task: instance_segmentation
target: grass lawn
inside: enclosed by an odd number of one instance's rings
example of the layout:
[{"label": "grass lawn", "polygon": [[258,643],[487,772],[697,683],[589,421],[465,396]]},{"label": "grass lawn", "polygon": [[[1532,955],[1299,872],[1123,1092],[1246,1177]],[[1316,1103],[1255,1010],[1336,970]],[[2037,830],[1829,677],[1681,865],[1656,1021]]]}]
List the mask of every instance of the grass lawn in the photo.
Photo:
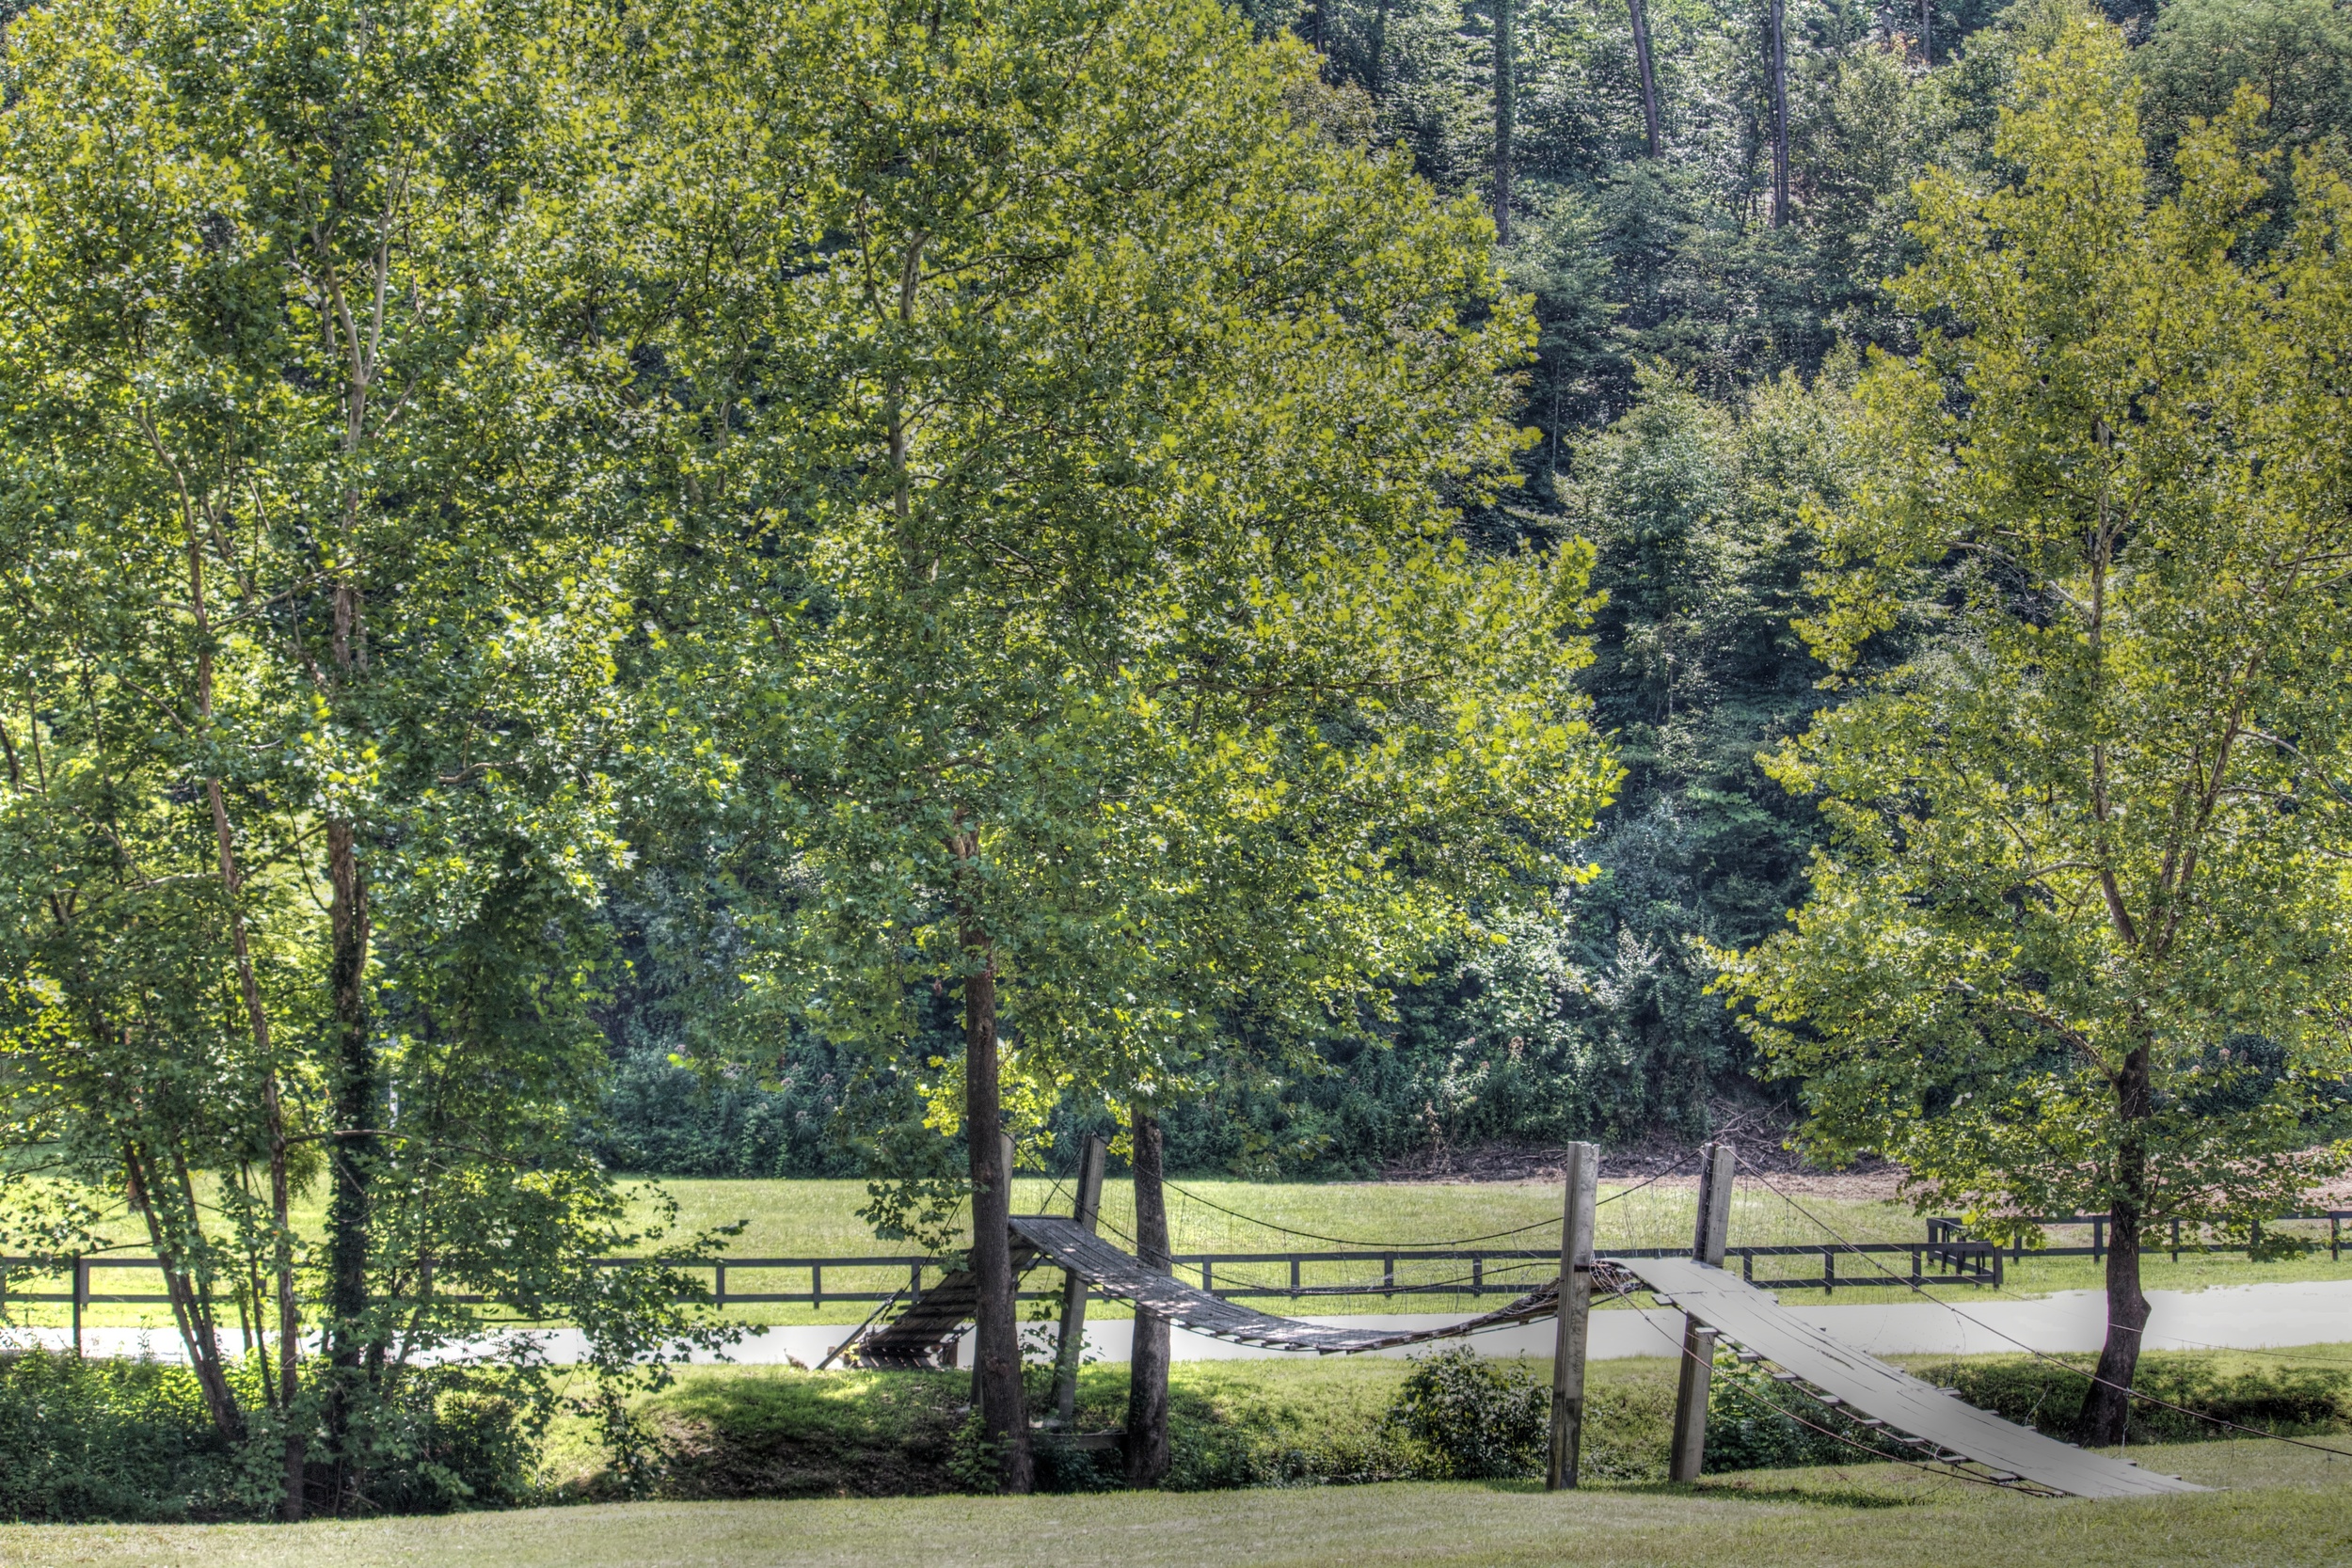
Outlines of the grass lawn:
[{"label": "grass lawn", "polygon": [[[1169,1193],[1171,1232],[1177,1253],[1339,1250],[1347,1245],[1446,1243],[1485,1237],[1482,1246],[1544,1249],[1555,1244],[1560,1191],[1550,1182],[1422,1183],[1266,1182],[1188,1177]],[[675,1180],[654,1183],[677,1203],[677,1231],[688,1234],[741,1221],[744,1227],[727,1249],[736,1258],[899,1256],[913,1251],[906,1243],[877,1242],[856,1211],[867,1201],[864,1181]],[[1803,1211],[1745,1176],[1734,1196],[1733,1244],[1811,1245],[1826,1240],[1822,1225],[1855,1242],[1909,1242],[1924,1235],[1923,1222],[1903,1204],[1803,1196]],[[1601,1248],[1687,1245],[1695,1206],[1695,1190],[1686,1182],[1605,1183],[1597,1219]],[[2151,1253],[2145,1276],[2151,1289],[2191,1289],[2269,1280],[2352,1278],[2352,1259],[2334,1264],[2324,1254],[2251,1265],[2240,1255],[2187,1252],[2178,1263]],[[2021,1296],[2101,1286],[2102,1267],[2089,1258],[2037,1259],[2010,1264],[2007,1290]],[[830,1301],[821,1307],[768,1304],[731,1309],[737,1321],[770,1323],[857,1323],[871,1305]],[[1320,1297],[1308,1309],[1325,1313],[1471,1309],[1474,1298],[1436,1295],[1394,1299],[1365,1295]],[[1053,1180],[1021,1179],[1012,1196],[1018,1212],[1068,1212],[1071,1191]],[[1104,1226],[1122,1245],[1134,1229],[1132,1184],[1117,1178],[1104,1188]],[[735,1270],[729,1284],[737,1291],[805,1291],[808,1272]],[[846,1291],[887,1291],[905,1281],[904,1270],[828,1270],[827,1288]],[[99,1304],[85,1318],[91,1326],[142,1324],[168,1328],[165,1308]],[[1225,1265],[1220,1281],[1283,1284],[1282,1265]],[[161,1284],[148,1275],[105,1272],[95,1289],[153,1293]],[[1307,1284],[1339,1285],[1366,1271],[1361,1264],[1308,1265]],[[1441,1281],[1463,1274],[1466,1264],[1402,1267],[1399,1282]],[[14,1322],[63,1323],[63,1307],[9,1303]],[[1516,1275],[1490,1267],[1489,1284],[1533,1283],[1551,1267],[1535,1259]],[[1836,1302],[1889,1299],[1883,1288],[1836,1291]],[[1797,1257],[1772,1272],[1818,1274],[1818,1259]],[[650,1193],[634,1208],[638,1224],[651,1223],[660,1206]],[[14,1276],[11,1290],[53,1290],[62,1282]],[[1869,1263],[1845,1258],[1840,1275],[1867,1275]],[[1782,1298],[1793,1305],[1824,1301],[1819,1292],[1789,1292]],[[1982,1293],[1963,1286],[1938,1292],[1964,1302]],[[1099,1316],[1123,1316],[1125,1308],[1107,1303],[1094,1309]],[[1338,1241],[1285,1234],[1276,1225]]]},{"label": "grass lawn", "polygon": [[169,1565],[180,1568],[644,1568],[1101,1564],[1125,1568],[1194,1568],[1230,1564],[1621,1564],[1637,1568],[1803,1563],[1811,1568],[1945,1568],[1953,1561],[2099,1568],[2232,1564],[2298,1568],[2352,1561],[2352,1466],[2275,1444],[2249,1441],[2141,1450],[2143,1463],[2225,1489],[2206,1495],[2120,1501],[2041,1501],[1877,1465],[1713,1477],[1695,1488],[1641,1485],[1548,1495],[1529,1484],[1413,1483],[1228,1493],[633,1504],[296,1527],[0,1527],[0,1565]]}]

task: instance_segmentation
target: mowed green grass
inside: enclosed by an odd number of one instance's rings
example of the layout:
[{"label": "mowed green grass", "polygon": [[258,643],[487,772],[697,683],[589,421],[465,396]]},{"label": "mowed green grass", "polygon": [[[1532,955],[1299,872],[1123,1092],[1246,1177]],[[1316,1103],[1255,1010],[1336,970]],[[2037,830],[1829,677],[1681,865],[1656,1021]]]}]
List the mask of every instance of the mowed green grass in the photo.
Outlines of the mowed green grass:
[{"label": "mowed green grass", "polygon": [[[1177,1253],[1245,1253],[1464,1243],[1547,1252],[1556,1246],[1561,1191],[1553,1182],[1251,1182],[1214,1178],[1185,1178],[1169,1192],[1171,1236]],[[739,1224],[725,1252],[735,1259],[906,1256],[916,1250],[907,1243],[878,1241],[858,1212],[869,1200],[866,1184],[859,1180],[636,1180],[630,1225],[642,1230],[664,1218],[664,1196],[676,1205],[671,1239]],[[1734,1193],[1733,1244],[1815,1246],[1837,1242],[1912,1242],[1924,1236],[1924,1222],[1904,1204],[1805,1196],[1793,1202],[1745,1176]],[[1600,1247],[1685,1246],[1694,1219],[1695,1184],[1684,1179],[1652,1183],[1605,1182],[1597,1219]],[[2352,1259],[2333,1263],[2325,1253],[2253,1265],[2239,1255],[2187,1251],[2179,1262],[2152,1253],[2145,1273],[2149,1289],[2183,1289],[2282,1280],[2352,1278]],[[2102,1286],[2102,1266],[2089,1259],[2028,1258],[2008,1269],[2008,1291],[2018,1296]],[[1318,1296],[1306,1310],[1327,1313],[1460,1309],[1476,1304],[1470,1295],[1360,1295]],[[873,1304],[832,1299],[822,1306],[755,1304],[730,1309],[737,1322],[855,1323]],[[1025,1177],[1014,1183],[1015,1212],[1068,1212],[1073,1197],[1067,1182]],[[1105,1182],[1103,1219],[1107,1236],[1126,1246],[1135,1229],[1132,1184],[1123,1178]],[[885,1292],[905,1281],[904,1269],[833,1270],[825,1275],[831,1292]],[[806,1292],[808,1270],[762,1271],[730,1270],[731,1291]],[[101,1304],[88,1310],[89,1324],[168,1326],[164,1308]],[[1272,1264],[1223,1266],[1217,1283],[1285,1285],[1287,1269]],[[1467,1264],[1407,1264],[1399,1273],[1400,1283],[1437,1283],[1462,1277]],[[1329,1287],[1366,1275],[1366,1264],[1307,1265],[1304,1283]],[[1538,1258],[1513,1271],[1487,1269],[1488,1285],[1525,1286],[1555,1270]],[[152,1276],[102,1272],[95,1289],[151,1292],[161,1289]],[[62,1307],[8,1303],[14,1322],[63,1323]],[[1818,1275],[1819,1256],[1790,1258],[1758,1273]],[[1858,1279],[1875,1272],[1865,1259],[1840,1258],[1839,1275]],[[1836,1301],[1883,1299],[1887,1287],[1838,1290]],[[17,1275],[10,1290],[56,1290],[62,1282]],[[1791,1305],[1824,1301],[1820,1292],[1786,1291]],[[1981,1295],[1974,1287],[1936,1291],[1958,1301]],[[312,1230],[322,1219],[314,1199],[299,1217]],[[126,1251],[145,1250],[126,1225]],[[1104,1303],[1097,1315],[1120,1316],[1124,1308]]]},{"label": "mowed green grass", "polygon": [[2142,1463],[2224,1489],[2206,1494],[2117,1501],[2040,1500],[1878,1465],[1714,1477],[1696,1487],[1608,1487],[1549,1495],[1529,1484],[1402,1484],[1221,1493],[620,1505],[293,1527],[0,1527],[0,1566],[170,1564],[182,1568],[946,1568],[949,1565],[1098,1564],[1119,1568],[1222,1568],[1226,1565],[1623,1565],[1627,1568],[1804,1564],[1811,1568],[1947,1568],[1954,1561],[2102,1568],[2236,1564],[2301,1568],[2352,1561],[2352,1466],[2278,1444],[2250,1441],[2136,1450]]}]

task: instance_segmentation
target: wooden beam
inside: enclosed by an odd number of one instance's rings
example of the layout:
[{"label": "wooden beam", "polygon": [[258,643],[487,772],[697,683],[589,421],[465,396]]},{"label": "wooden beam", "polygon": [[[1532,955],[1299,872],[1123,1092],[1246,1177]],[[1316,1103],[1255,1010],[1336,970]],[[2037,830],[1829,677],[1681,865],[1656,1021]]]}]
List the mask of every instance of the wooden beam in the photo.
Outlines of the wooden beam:
[{"label": "wooden beam", "polygon": [[1718,1334],[1687,1317],[1677,1385],[1677,1399],[1672,1442],[1670,1479],[1679,1482],[1695,1481],[1703,1469],[1711,1366]]},{"label": "wooden beam", "polygon": [[[1065,1270],[1065,1288],[1057,1354],[1056,1413],[1059,1426],[1066,1431],[1074,1426],[1075,1395],[1083,1348],[1088,1283],[1077,1272]],[[1089,1134],[1082,1151],[1073,1218],[1089,1235],[1097,1231],[1107,1144],[1101,1136]]]},{"label": "wooden beam", "polygon": [[1587,1142],[1569,1145],[1565,1180],[1560,1284],[1551,1399],[1547,1485],[1550,1491],[1577,1486],[1584,1404],[1598,1148]]},{"label": "wooden beam", "polygon": [[[1678,1481],[1695,1481],[1703,1468],[1711,1368],[1716,1334],[1686,1315],[1670,1463],[1670,1478]],[[1736,1154],[1733,1145],[1720,1141],[1703,1147],[1701,1178],[1692,1255],[1696,1261],[1720,1269],[1726,1254]]]}]

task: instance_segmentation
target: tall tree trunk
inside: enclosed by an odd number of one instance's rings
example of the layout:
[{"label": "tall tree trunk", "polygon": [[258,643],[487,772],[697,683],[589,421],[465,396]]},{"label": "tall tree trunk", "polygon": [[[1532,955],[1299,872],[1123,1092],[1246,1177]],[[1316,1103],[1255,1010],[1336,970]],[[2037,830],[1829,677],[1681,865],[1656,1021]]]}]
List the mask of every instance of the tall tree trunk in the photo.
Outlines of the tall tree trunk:
[{"label": "tall tree trunk", "polygon": [[[357,823],[332,816],[326,823],[330,904],[332,1050],[329,1065],[331,1195],[328,1216],[326,1296],[329,1360],[326,1421],[336,1466],[331,1496],[339,1511],[356,1481],[354,1427],[368,1341],[375,1331],[369,1320],[368,1267],[372,1227],[371,1185],[377,1156],[375,1134],[381,1089],[365,989],[373,919],[364,871],[358,860]],[[339,584],[334,602],[333,654],[339,695],[345,694],[367,669],[363,609],[356,584]]]},{"label": "tall tree trunk", "polygon": [[1921,42],[1923,63],[1932,68],[1931,0],[1920,0]]},{"label": "tall tree trunk", "polygon": [[2086,1447],[2117,1445],[2124,1442],[2133,1386],[2150,1308],[2141,1287],[2142,1231],[2147,1209],[2147,1156],[2137,1129],[2153,1115],[2150,1051],[2144,1044],[2127,1057],[2116,1085],[2123,1132],[2117,1153],[2116,1189],[2109,1205],[2109,1248],[2106,1260],[2107,1328],[2093,1384],[2083,1405],[2076,1439]]},{"label": "tall tree trunk", "polygon": [[[1033,1490],[1033,1465],[1022,1373],[1009,1243],[1009,1171],[1003,1168],[995,979],[991,943],[966,909],[960,935],[968,959],[977,966],[964,981],[966,1062],[965,1128],[970,1152],[973,1225],[971,1265],[977,1285],[976,1377],[985,1436],[998,1451],[1000,1487],[1006,1493],[1025,1494]],[[967,861],[973,847],[968,834],[961,847]]]},{"label": "tall tree trunk", "polygon": [[1637,61],[1645,120],[1646,155],[1653,158],[1660,155],[1661,145],[1661,123],[1649,32],[1647,28],[1644,0],[1628,0]]},{"label": "tall tree trunk", "polygon": [[371,925],[365,879],[358,860],[355,824],[332,818],[326,823],[332,951],[330,990],[333,1011],[330,1096],[334,1134],[329,1144],[332,1180],[328,1221],[327,1291],[330,1385],[326,1423],[335,1452],[334,1501],[339,1510],[355,1480],[353,1420],[358,1408],[365,1348],[371,1334],[367,1276],[372,1227],[371,1184],[376,1154],[374,1134],[380,1091],[364,989]]},{"label": "tall tree trunk", "polygon": [[1493,214],[1499,244],[1510,243],[1510,210],[1513,178],[1516,100],[1514,0],[1495,0],[1493,50],[1494,172]]},{"label": "tall tree trunk", "polygon": [[[1135,1311],[1125,1447],[1126,1481],[1131,1487],[1156,1487],[1171,1465],[1168,1427],[1170,1330],[1168,1321],[1139,1307]],[[1139,1261],[1162,1274],[1173,1273],[1163,1182],[1163,1134],[1157,1119],[1138,1105],[1132,1116],[1134,1193]]]},{"label": "tall tree trunk", "polygon": [[1771,73],[1773,123],[1773,199],[1771,224],[1775,230],[1786,226],[1789,200],[1788,145],[1785,25],[1785,0],[1771,0]]},{"label": "tall tree trunk", "polygon": [[1383,62],[1385,54],[1385,37],[1391,0],[1378,0],[1370,28],[1367,47],[1366,91],[1376,103],[1381,89]]}]

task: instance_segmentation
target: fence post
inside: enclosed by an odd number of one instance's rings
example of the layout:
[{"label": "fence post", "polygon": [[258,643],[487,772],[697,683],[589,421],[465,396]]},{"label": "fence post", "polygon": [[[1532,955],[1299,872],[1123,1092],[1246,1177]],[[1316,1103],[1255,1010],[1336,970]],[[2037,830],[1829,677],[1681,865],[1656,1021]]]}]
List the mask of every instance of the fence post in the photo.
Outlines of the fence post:
[{"label": "fence post", "polygon": [[2170,1236],[2170,1258],[2172,1262],[2178,1263],[2181,1247],[2180,1240],[2181,1230],[2181,1222],[2175,1217],[2170,1223],[2169,1228]]},{"label": "fence post", "polygon": [[77,1253],[72,1259],[72,1323],[74,1341],[74,1355],[78,1359],[84,1355],[84,1308],[88,1297],[88,1268],[87,1259]]},{"label": "fence post", "polygon": [[2330,1231],[2330,1249],[2331,1260],[2339,1260],[2341,1256],[2341,1216],[2331,1212],[2329,1216]]},{"label": "fence post", "polygon": [[[1074,1403],[1082,1353],[1089,1283],[1078,1272],[1066,1271],[1060,1332],[1057,1349],[1056,1404],[1057,1418],[1064,1428],[1075,1427]],[[1097,1230],[1107,1143],[1099,1135],[1089,1135],[1082,1151],[1073,1214],[1074,1221],[1090,1235]]]},{"label": "fence post", "polygon": [[1567,1149],[1547,1476],[1547,1490],[1572,1488],[1578,1484],[1584,1402],[1597,1173],[1597,1147],[1590,1143],[1574,1143]]},{"label": "fence post", "polygon": [[1823,1286],[1825,1296],[1834,1295],[1836,1282],[1835,1266],[1836,1249],[1824,1247],[1823,1252]]},{"label": "fence post", "polygon": [[822,1263],[812,1263],[812,1308],[820,1308],[822,1302]]},{"label": "fence post", "polygon": [[1294,1297],[1301,1293],[1301,1260],[1295,1255],[1289,1260],[1290,1292]]},{"label": "fence post", "polygon": [[[1677,1481],[1696,1481],[1703,1466],[1711,1366],[1716,1335],[1685,1313],[1685,1327],[1670,1465],[1670,1477]],[[1725,1256],[1735,1160],[1734,1146],[1718,1141],[1702,1149],[1702,1173],[1692,1256],[1699,1262],[1720,1268]]]},{"label": "fence post", "polygon": [[723,1310],[726,1303],[726,1280],[727,1265],[723,1262],[718,1262],[714,1265],[714,1305],[717,1309]]},{"label": "fence post", "polygon": [[2104,1259],[2106,1223],[2103,1219],[2094,1219],[2091,1223],[2093,1233],[2093,1257],[2095,1262]]}]

